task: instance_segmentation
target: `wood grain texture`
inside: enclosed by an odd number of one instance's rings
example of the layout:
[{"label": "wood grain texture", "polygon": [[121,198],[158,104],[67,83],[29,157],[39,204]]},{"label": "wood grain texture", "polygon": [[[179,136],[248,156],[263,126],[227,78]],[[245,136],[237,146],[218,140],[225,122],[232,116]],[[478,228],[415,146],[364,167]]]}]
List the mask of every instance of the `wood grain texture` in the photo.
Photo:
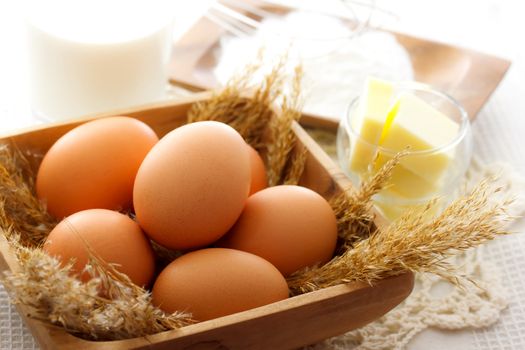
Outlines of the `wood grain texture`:
[{"label": "wood grain texture", "polygon": [[[510,65],[509,61],[482,53],[445,44],[413,37],[405,34],[393,33],[399,42],[407,51],[411,60],[415,76],[415,80],[429,84],[447,93],[459,101],[468,113],[471,119],[474,119],[504,76]],[[225,30],[216,24],[203,17],[173,46],[173,56],[170,67],[170,82],[197,91],[212,89],[218,87],[218,83],[212,72],[217,63],[212,51],[217,47],[221,35],[225,34]]]},{"label": "wood grain texture", "polygon": [[[30,309],[22,305],[17,306],[25,322],[43,349],[251,349],[290,349],[310,344],[362,326],[386,313],[409,295],[414,285],[413,274],[406,273],[399,276],[383,280],[373,287],[360,283],[351,283],[332,287],[298,296],[258,308],[154,335],[126,340],[94,342],[81,339],[66,333],[63,329],[29,318]],[[209,93],[203,93],[182,101],[150,105],[93,116],[71,122],[35,128],[4,137],[0,142],[13,141],[22,149],[30,149],[44,153],[57,138],[81,123],[95,118],[116,115],[126,115],[146,122],[161,136],[185,122],[187,112],[193,102],[209,98]],[[297,123],[292,127],[300,142],[298,147],[307,149],[308,161],[300,184],[312,188],[328,199],[351,185],[341,171]],[[15,271],[20,268],[4,237],[0,234],[0,269]]]},{"label": "wood grain texture", "polygon": [[511,63],[504,59],[467,49],[461,48],[446,44],[426,40],[403,34],[396,33],[397,40],[409,52],[415,75],[415,80],[427,83],[449,94],[459,101],[468,113],[471,119],[474,119],[506,73]]}]

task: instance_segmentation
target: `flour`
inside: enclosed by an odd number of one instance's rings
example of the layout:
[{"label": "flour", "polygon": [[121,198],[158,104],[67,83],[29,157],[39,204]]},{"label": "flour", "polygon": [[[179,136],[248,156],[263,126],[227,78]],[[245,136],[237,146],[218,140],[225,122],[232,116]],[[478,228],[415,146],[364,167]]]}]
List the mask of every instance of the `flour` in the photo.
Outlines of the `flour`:
[{"label": "flour", "polygon": [[414,75],[409,55],[393,34],[381,31],[365,30],[358,33],[353,32],[341,21],[333,17],[307,12],[293,12],[285,16],[268,18],[263,21],[258,31],[253,36],[243,37],[225,36],[221,40],[219,49],[215,53],[218,63],[213,73],[222,85],[239,69],[255,59],[260,48],[264,46],[266,72],[275,64],[275,59],[290,49],[289,60],[292,64],[302,62],[304,70],[303,90],[304,100],[304,112],[339,119],[344,115],[349,104],[360,92],[366,77],[370,75],[391,80],[412,80]]}]

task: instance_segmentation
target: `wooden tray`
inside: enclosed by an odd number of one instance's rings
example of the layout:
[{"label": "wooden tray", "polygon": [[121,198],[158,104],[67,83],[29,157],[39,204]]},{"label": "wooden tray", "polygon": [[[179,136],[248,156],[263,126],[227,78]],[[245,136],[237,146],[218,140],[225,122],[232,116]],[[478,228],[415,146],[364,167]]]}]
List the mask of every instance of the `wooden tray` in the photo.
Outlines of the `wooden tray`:
[{"label": "wooden tray", "polygon": [[[393,33],[401,45],[405,47],[410,56],[415,75],[415,80],[429,84],[449,94],[458,100],[464,107],[473,120],[500,82],[510,66],[510,61],[474,51],[423,39],[416,38],[405,34]],[[213,49],[218,46],[220,37],[225,34],[225,29],[203,17],[186,33],[175,44],[173,50],[173,57],[170,68],[171,83],[197,91],[212,89],[218,85],[212,71],[217,63],[212,53]]]},{"label": "wooden tray", "polygon": [[[372,287],[362,283],[353,283],[336,286],[294,297],[269,305],[185,327],[180,329],[128,340],[95,342],[81,339],[67,333],[63,330],[28,317],[29,309],[22,305],[17,305],[18,310],[40,345],[42,349],[237,349],[288,349],[301,347],[362,326],[380,317],[402,301],[411,293],[414,282],[413,273],[406,273],[397,277],[385,279]],[[32,129],[2,138],[0,142],[13,141],[22,149],[31,149],[45,152],[59,137],[79,124],[94,118],[115,115],[126,115],[146,122],[161,136],[182,124],[192,103],[209,98],[210,93],[203,93],[183,100],[108,113],[66,123]],[[294,130],[302,147],[306,148],[308,155],[305,171],[301,180],[302,185],[313,189],[326,198],[331,197],[350,185],[346,177],[299,125],[295,123]],[[0,270],[16,271],[20,268],[4,236],[0,233]],[[377,221],[378,226],[382,225],[382,221]]]}]

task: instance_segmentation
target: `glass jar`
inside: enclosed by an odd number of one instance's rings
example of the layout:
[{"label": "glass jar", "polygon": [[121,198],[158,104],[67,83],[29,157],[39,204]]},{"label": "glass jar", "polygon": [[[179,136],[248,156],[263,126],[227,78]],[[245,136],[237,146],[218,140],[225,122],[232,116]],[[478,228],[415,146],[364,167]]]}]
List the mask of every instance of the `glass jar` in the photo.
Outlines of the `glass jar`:
[{"label": "glass jar", "polygon": [[[379,211],[388,219],[392,220],[397,218],[406,210],[412,207],[425,204],[430,200],[437,198],[438,202],[435,208],[439,210],[452,199],[454,193],[458,188],[468,168],[472,154],[472,140],[470,124],[467,112],[454,98],[428,85],[414,82],[395,83],[393,102],[401,93],[409,93],[419,98],[453,121],[458,125],[456,134],[451,137],[449,142],[434,147],[430,149],[414,149],[407,148],[406,155],[401,158],[398,165],[394,169],[391,177],[384,188],[374,198],[374,203]],[[359,103],[359,96],[350,103],[346,114],[342,119],[339,126],[337,138],[337,150],[339,163],[341,168],[356,186],[377,172],[379,168],[396,155],[400,150],[386,147],[367,141],[356,127],[356,119],[360,118],[358,109]],[[437,131],[427,130],[432,133]]]}]

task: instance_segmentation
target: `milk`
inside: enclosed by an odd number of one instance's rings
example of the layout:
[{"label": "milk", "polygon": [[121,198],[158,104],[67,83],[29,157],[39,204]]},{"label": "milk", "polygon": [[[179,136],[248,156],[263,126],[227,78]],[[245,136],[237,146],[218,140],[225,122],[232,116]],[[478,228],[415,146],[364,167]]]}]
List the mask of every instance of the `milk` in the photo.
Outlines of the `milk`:
[{"label": "milk", "polygon": [[148,103],[164,97],[167,81],[167,66],[170,58],[172,9],[166,1],[121,1],[117,0],[63,1],[35,1],[28,17],[27,31],[29,44],[29,58],[32,106],[37,115],[52,120],[62,120],[83,115]]}]

